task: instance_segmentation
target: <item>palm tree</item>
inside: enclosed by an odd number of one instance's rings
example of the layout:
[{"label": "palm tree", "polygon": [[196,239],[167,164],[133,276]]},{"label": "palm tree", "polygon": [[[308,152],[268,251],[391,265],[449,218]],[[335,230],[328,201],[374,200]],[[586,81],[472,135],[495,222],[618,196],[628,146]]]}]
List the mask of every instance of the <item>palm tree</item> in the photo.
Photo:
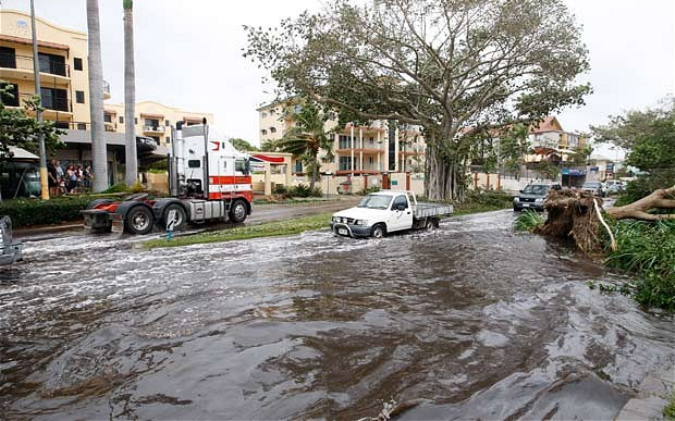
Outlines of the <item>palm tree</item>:
[{"label": "palm tree", "polygon": [[304,163],[309,167],[310,183],[310,188],[313,190],[318,179],[320,164],[318,154],[321,149],[328,151],[324,159],[333,160],[332,149],[332,139],[325,130],[325,124],[329,116],[321,110],[317,105],[309,101],[301,101],[288,113],[291,120],[296,124],[286,132],[283,138],[278,141],[279,149],[284,152],[291,153],[302,158]]},{"label": "palm tree", "polygon": [[103,85],[101,51],[98,0],[87,0],[88,53],[89,89],[92,150],[93,184],[93,192],[100,192],[108,188],[108,176],[107,151],[104,133]]},{"label": "palm tree", "polygon": [[135,73],[134,50],[133,21],[133,0],[123,0],[124,18],[124,64],[125,68],[124,72],[125,76],[125,145],[126,149],[125,158],[125,183],[130,186],[136,183],[138,175],[137,160],[137,150],[135,132]]}]

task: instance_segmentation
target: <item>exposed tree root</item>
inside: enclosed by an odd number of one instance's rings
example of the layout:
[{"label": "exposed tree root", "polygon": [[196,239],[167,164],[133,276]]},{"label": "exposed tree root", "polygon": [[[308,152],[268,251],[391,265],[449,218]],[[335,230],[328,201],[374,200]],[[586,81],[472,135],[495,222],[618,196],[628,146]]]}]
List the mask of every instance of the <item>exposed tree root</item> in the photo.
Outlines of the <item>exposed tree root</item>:
[{"label": "exposed tree root", "polygon": [[671,219],[675,219],[675,214],[653,214],[648,212],[653,209],[675,209],[675,186],[665,189],[660,189],[655,191],[651,194],[633,203],[624,206],[611,208],[606,211],[606,213],[616,219],[635,219],[647,221],[657,221]]}]

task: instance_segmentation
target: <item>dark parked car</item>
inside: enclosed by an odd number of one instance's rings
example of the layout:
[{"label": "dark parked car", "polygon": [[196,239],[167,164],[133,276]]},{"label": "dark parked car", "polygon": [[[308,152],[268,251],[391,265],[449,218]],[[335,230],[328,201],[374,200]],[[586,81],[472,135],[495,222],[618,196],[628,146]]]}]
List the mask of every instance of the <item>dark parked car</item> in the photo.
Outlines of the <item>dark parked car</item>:
[{"label": "dark parked car", "polygon": [[561,186],[558,184],[530,184],[525,189],[521,190],[519,195],[513,199],[513,205],[514,211],[519,211],[531,209],[533,210],[540,211],[544,211],[544,203],[548,195],[551,190],[560,190]]},{"label": "dark parked car", "polygon": [[605,194],[603,190],[602,185],[600,182],[587,182],[582,185],[581,189],[584,191],[588,191],[592,192],[595,196],[604,197]]}]

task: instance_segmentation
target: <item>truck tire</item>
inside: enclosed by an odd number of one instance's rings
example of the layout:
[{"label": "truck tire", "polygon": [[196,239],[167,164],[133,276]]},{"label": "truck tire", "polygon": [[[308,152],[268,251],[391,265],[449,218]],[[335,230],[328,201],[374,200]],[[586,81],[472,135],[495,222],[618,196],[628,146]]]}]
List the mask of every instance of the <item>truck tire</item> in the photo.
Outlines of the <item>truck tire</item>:
[{"label": "truck tire", "polygon": [[174,232],[180,230],[186,227],[187,223],[187,215],[184,208],[180,205],[176,203],[172,203],[167,206],[164,210],[161,221],[164,228],[167,229],[168,225],[168,217],[171,210],[176,210],[176,222],[173,228]]},{"label": "truck tire", "polygon": [[144,235],[151,232],[155,223],[155,219],[152,210],[145,206],[136,206],[132,208],[127,212],[125,220],[125,227],[129,233],[137,235]]},{"label": "truck tire", "polygon": [[429,232],[434,230],[437,227],[432,219],[433,218],[427,218],[425,224],[425,230]]},{"label": "truck tire", "polygon": [[386,229],[384,225],[384,224],[379,223],[381,224],[376,224],[371,230],[371,236],[374,238],[383,238],[386,234]]},{"label": "truck tire", "polygon": [[248,212],[246,204],[243,200],[238,199],[233,202],[228,215],[230,220],[234,223],[242,223],[246,220]]}]

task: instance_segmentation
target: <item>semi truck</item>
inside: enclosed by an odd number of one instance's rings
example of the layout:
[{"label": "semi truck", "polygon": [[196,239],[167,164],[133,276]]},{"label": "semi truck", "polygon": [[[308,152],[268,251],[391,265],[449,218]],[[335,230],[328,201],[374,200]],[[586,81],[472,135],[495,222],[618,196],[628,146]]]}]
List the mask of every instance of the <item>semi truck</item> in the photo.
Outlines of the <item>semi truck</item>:
[{"label": "semi truck", "polygon": [[438,227],[443,216],[450,216],[453,212],[453,206],[443,204],[418,202],[415,193],[411,191],[382,190],[368,195],[355,207],[332,214],[331,227],[333,233],[340,236],[381,238],[390,233],[416,229],[432,230]]},{"label": "semi truck", "polygon": [[144,193],[137,194],[120,201],[101,199],[91,202],[83,212],[86,230],[93,232],[108,231],[143,235],[150,233],[154,228],[179,230],[189,224],[198,224],[210,221],[229,221],[242,224],[252,212],[253,195],[248,154],[237,151],[231,143],[217,134],[211,134],[207,123],[204,119],[203,124],[186,126],[180,121],[172,129],[171,151],[168,158],[170,197],[151,199]]}]

